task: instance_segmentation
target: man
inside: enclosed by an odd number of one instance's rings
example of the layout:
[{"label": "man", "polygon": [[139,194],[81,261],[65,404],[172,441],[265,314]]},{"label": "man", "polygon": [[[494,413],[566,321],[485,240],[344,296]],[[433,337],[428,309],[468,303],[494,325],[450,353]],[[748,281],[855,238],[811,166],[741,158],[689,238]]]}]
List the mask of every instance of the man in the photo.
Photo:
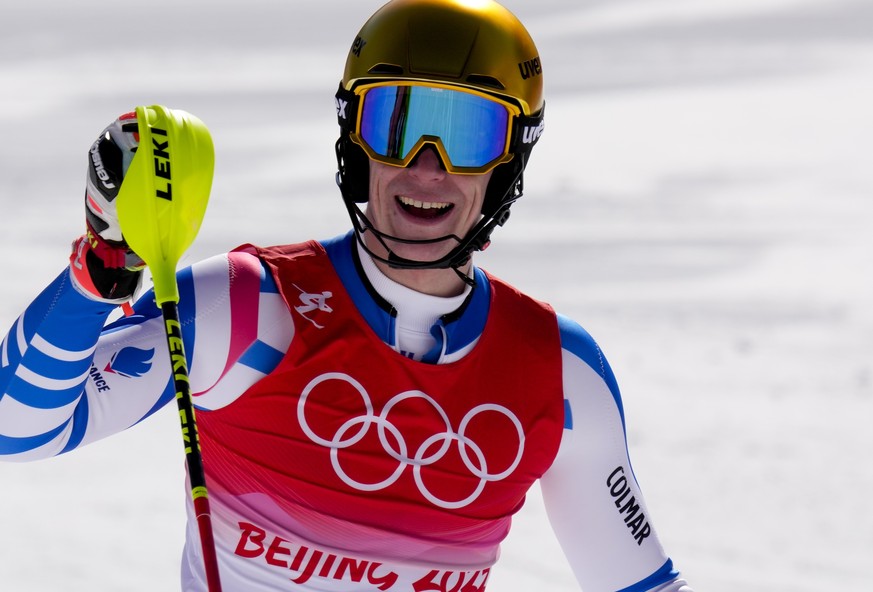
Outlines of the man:
[{"label": "man", "polygon": [[[543,128],[542,66],[537,50],[520,21],[496,3],[453,0],[394,0],[372,15],[353,42],[336,99],[341,134],[337,146],[339,186],[354,228],[348,235],[328,240],[266,248],[245,246],[179,272],[180,310],[212,511],[213,529],[223,590],[483,591],[501,543],[531,484],[540,478],[553,528],[585,592],[616,590],[690,592],[660,545],[630,466],[619,390],[601,350],[582,328],[473,265],[472,254],[484,248],[521,193],[523,170]],[[75,243],[70,266],[22,313],[1,346],[0,454],[12,460],[30,460],[67,452],[135,424],[170,402],[175,394],[162,324],[150,292],[138,300],[131,314],[106,326],[108,314],[135,294],[144,264],[125,244],[113,202],[139,143],[136,117],[125,114],[105,129],[90,150],[86,202],[87,234]],[[206,590],[199,534],[191,506],[181,588],[187,591]]]}]

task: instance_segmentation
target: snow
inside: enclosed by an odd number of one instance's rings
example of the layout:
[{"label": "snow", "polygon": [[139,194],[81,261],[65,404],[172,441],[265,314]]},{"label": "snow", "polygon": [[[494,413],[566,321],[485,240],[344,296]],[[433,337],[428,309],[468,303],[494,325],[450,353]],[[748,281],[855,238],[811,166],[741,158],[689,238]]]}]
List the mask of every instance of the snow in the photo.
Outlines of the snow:
[{"label": "snow", "polygon": [[[547,85],[547,127],[526,175],[526,194],[479,263],[584,324],[601,343],[622,385],[632,458],[657,529],[674,561],[698,592],[872,591],[873,515],[870,508],[873,393],[873,199],[873,75],[873,6],[863,0],[546,0],[505,2],[526,22],[540,48]],[[70,242],[81,230],[86,150],[101,127],[136,104],[160,103],[190,111],[210,125],[218,150],[215,186],[202,232],[185,260],[192,261],[248,241],[264,244],[338,235],[349,225],[334,184],[336,124],[332,97],[349,44],[377,3],[345,0],[323,2],[156,0],[147,5],[86,0],[73,3],[33,0],[4,7],[0,27],[0,238],[3,249],[0,325],[8,328],[23,308],[64,266]],[[176,416],[169,408],[141,426],[60,459],[0,466],[0,591],[177,590],[184,517],[183,455]],[[539,493],[532,492],[488,584],[493,592],[579,590],[546,523]]]}]

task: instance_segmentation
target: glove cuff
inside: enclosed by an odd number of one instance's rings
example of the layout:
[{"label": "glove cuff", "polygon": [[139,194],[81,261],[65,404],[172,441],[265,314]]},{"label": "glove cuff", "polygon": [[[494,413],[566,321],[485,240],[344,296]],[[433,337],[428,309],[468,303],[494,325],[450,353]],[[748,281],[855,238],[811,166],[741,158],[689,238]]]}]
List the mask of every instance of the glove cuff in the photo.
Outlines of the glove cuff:
[{"label": "glove cuff", "polygon": [[85,237],[89,244],[90,250],[101,260],[103,268],[125,268],[131,271],[139,271],[145,267],[145,262],[123,242],[119,243],[105,239],[97,232],[91,224],[90,220],[86,220],[86,227],[87,231]]},{"label": "glove cuff", "polygon": [[74,285],[80,293],[93,300],[116,304],[122,304],[130,300],[141,284],[144,265],[140,259],[139,264],[129,267],[124,266],[127,249],[112,249],[104,242],[102,252],[108,259],[111,264],[107,264],[102,255],[95,250],[102,242],[93,239],[94,234],[90,232],[73,241],[70,263],[71,277]]}]

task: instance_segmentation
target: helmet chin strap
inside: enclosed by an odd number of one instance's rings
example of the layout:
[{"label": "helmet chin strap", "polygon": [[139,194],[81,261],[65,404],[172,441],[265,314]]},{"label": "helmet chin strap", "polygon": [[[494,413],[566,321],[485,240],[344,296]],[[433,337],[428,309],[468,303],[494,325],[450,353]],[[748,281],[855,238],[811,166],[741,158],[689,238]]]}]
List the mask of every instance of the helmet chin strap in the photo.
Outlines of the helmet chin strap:
[{"label": "helmet chin strap", "polygon": [[[483,250],[490,242],[489,237],[496,226],[501,225],[509,218],[509,206],[504,206],[504,213],[499,219],[495,217],[483,218],[471,229],[464,238],[452,234],[430,239],[408,239],[391,235],[376,228],[359,206],[346,199],[346,206],[354,225],[355,235],[361,246],[373,259],[396,269],[452,269],[464,283],[473,286],[476,282],[460,269],[468,263],[473,252]],[[441,257],[427,261],[420,261],[400,256],[388,244],[392,242],[407,245],[430,245],[442,243],[447,241],[454,241],[455,247]],[[385,254],[378,253],[367,244],[364,235],[369,232],[384,249]]]},{"label": "helmet chin strap", "polygon": [[[450,234],[430,239],[408,239],[394,236],[378,230],[357,204],[349,199],[344,199],[350,218],[353,223],[357,240],[365,251],[375,260],[397,269],[453,269],[464,283],[473,286],[475,281],[460,269],[468,263],[473,252],[484,250],[490,242],[490,235],[497,226],[502,226],[509,218],[509,207],[515,200],[505,201],[494,214],[481,218],[463,238]],[[429,245],[441,243],[453,240],[457,245],[443,256],[433,260],[422,261],[406,258],[399,255],[389,246],[389,242],[411,245]],[[383,255],[376,252],[366,244],[364,234],[368,232],[375,238],[387,254]],[[520,180],[512,185],[509,191],[515,191],[515,187],[520,184]],[[517,199],[521,194],[519,190],[514,198]]]},{"label": "helmet chin strap", "polygon": [[[528,153],[517,154],[518,161],[513,170],[502,183],[508,182],[502,196],[486,196],[484,214],[463,237],[451,234],[431,239],[408,239],[394,236],[377,229],[358,204],[367,202],[367,189],[366,184],[350,182],[350,179],[364,177],[367,171],[368,162],[360,149],[352,145],[346,134],[342,134],[336,145],[338,169],[336,180],[358,241],[364,250],[375,260],[396,269],[453,269],[466,284],[473,285],[473,279],[459,269],[469,262],[473,252],[484,250],[490,243],[490,236],[497,226],[503,226],[509,217],[511,205],[523,195],[523,174]],[[405,258],[394,252],[389,243],[412,245],[432,245],[452,240],[456,245],[447,253],[438,259],[423,261]],[[385,254],[377,253],[367,245],[364,235],[369,232],[382,248]],[[354,168],[356,175],[352,175],[350,168]]]}]

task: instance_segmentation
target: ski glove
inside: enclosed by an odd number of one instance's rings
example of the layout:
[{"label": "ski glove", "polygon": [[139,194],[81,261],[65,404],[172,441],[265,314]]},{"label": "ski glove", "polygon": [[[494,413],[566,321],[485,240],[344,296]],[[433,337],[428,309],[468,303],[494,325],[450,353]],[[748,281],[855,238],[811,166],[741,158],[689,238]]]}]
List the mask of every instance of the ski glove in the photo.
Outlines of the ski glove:
[{"label": "ski glove", "polygon": [[118,219],[115,200],[118,195],[125,174],[135,154],[139,140],[137,121],[135,111],[121,116],[104,129],[89,150],[85,194],[86,216],[86,233],[74,241],[71,259],[71,269],[75,284],[89,297],[106,302],[121,303],[131,298],[140,284],[145,263],[128,246],[124,239]]}]

